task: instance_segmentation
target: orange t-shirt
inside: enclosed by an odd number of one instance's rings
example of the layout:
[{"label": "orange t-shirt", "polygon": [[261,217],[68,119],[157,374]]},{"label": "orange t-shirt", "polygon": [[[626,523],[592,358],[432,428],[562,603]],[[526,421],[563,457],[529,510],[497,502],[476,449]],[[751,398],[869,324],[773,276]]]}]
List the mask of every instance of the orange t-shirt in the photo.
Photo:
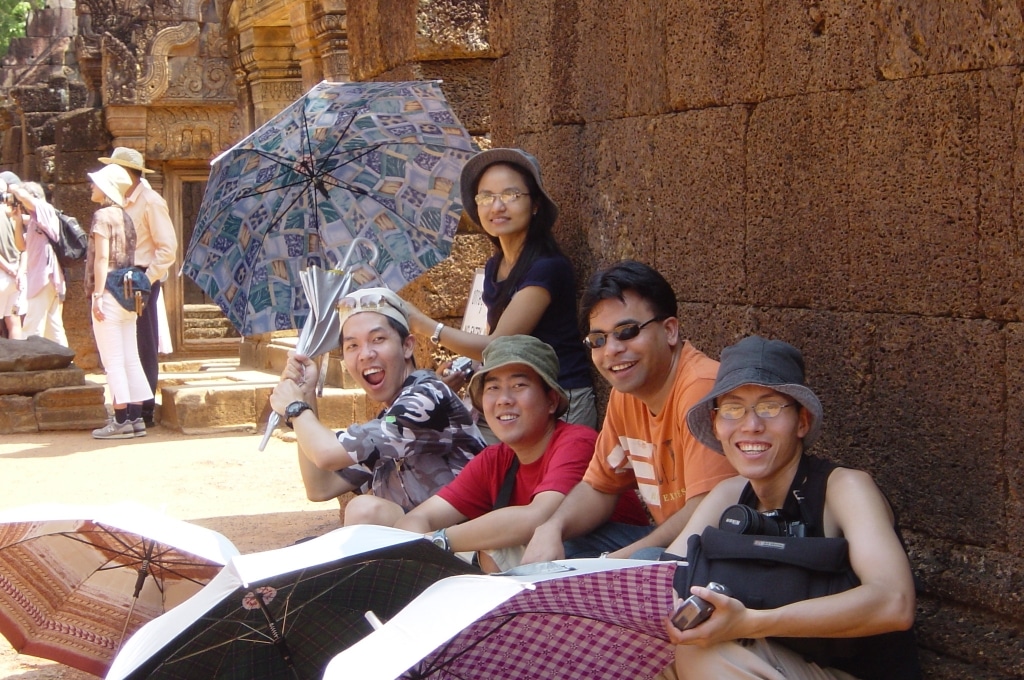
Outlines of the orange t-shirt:
[{"label": "orange t-shirt", "polygon": [[602,493],[617,494],[637,488],[658,526],[684,506],[687,498],[708,492],[719,482],[737,474],[724,456],[700,444],[687,429],[685,417],[688,410],[712,390],[719,364],[697,350],[688,342],[684,342],[676,366],[673,387],[660,414],[654,416],[640,399],[612,389],[603,425],[597,441],[594,455],[583,480]]}]

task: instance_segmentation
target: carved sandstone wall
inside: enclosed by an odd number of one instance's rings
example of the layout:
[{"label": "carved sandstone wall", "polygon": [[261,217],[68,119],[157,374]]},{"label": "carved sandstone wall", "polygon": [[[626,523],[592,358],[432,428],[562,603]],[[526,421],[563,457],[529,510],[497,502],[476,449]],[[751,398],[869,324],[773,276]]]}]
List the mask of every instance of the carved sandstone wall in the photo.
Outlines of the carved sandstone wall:
[{"label": "carved sandstone wall", "polygon": [[[1021,64],[1024,60],[1024,26],[1021,3],[854,0],[756,1],[633,0],[614,6],[580,0],[493,0],[487,7],[486,37],[491,49],[489,123],[493,145],[520,145],[537,154],[562,212],[557,236],[572,253],[581,277],[623,256],[645,260],[669,275],[681,300],[685,334],[709,355],[752,331],[786,339],[803,348],[828,415],[821,453],[872,471],[900,513],[921,582],[919,630],[929,678],[1006,679],[1024,676],[1022,460],[1024,391],[1024,239]],[[403,2],[349,1],[353,72],[376,78],[407,68],[392,56],[407,53],[417,28]],[[357,15],[377,23],[353,27]]]},{"label": "carved sandstone wall", "polygon": [[693,342],[710,354],[751,331],[783,338],[802,346],[828,415],[823,454],[872,471],[900,512],[923,588],[919,609],[920,636],[931,678],[1011,678],[1023,675],[1021,585],[1024,574],[1022,488],[1024,326],[1022,320],[1021,67],[1024,56],[1021,5],[1015,2],[900,2],[829,0],[806,2],[629,2],[612,20],[598,3],[533,0],[492,4],[494,41],[503,53],[494,66],[494,143],[523,145],[540,155],[564,211],[561,237],[573,250],[582,273],[622,256],[636,256],[667,272],[683,302],[683,325]]}]

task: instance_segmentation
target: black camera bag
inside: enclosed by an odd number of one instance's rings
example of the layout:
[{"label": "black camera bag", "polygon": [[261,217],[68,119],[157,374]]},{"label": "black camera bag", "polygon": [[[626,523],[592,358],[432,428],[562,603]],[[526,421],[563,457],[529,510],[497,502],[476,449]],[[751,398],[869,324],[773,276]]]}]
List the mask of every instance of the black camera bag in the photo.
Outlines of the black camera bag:
[{"label": "black camera bag", "polygon": [[695,585],[703,586],[712,581],[726,585],[737,599],[750,609],[771,609],[795,602],[842,592],[860,584],[849,563],[846,538],[819,538],[766,536],[738,534],[707,526],[702,535],[691,535],[687,545],[688,581],[683,592],[689,593],[689,587]]}]

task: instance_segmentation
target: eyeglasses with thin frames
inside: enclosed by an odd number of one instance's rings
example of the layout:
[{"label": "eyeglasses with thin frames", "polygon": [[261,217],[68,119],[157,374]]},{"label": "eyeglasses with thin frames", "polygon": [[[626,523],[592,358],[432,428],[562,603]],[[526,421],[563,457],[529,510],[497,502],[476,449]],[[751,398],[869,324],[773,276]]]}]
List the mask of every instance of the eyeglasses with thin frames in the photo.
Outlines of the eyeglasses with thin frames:
[{"label": "eyeglasses with thin frames", "polygon": [[521,191],[513,189],[507,189],[498,194],[488,193],[480,193],[475,195],[474,200],[477,205],[483,207],[488,207],[492,205],[496,199],[500,199],[502,203],[507,205],[516,201],[523,196],[528,194]]},{"label": "eyeglasses with thin frames", "polygon": [[784,408],[796,406],[798,404],[767,401],[759,402],[750,407],[740,404],[727,404],[721,405],[713,409],[719,416],[725,420],[735,421],[743,419],[748,411],[751,410],[761,419],[771,419],[779,416]]},{"label": "eyeglasses with thin frames", "polygon": [[607,341],[607,336],[610,335],[620,342],[625,342],[636,338],[645,327],[650,324],[655,322],[662,321],[668,317],[663,316],[657,316],[643,323],[631,322],[621,324],[615,327],[610,332],[596,331],[592,331],[585,336],[583,343],[587,348],[592,350],[604,347]]}]

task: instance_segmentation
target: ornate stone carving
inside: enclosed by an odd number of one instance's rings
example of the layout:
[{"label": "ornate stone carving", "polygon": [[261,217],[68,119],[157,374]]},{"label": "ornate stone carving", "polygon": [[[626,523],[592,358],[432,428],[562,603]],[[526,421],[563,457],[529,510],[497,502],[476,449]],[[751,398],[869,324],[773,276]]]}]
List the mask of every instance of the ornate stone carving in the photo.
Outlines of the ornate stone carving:
[{"label": "ornate stone carving", "polygon": [[242,131],[238,111],[234,108],[196,107],[152,108],[148,114],[147,145],[147,157],[164,159],[193,158],[211,159],[227,148],[241,137]]},{"label": "ornate stone carving", "polygon": [[139,79],[137,92],[139,97],[139,103],[148,104],[162,96],[167,89],[170,73],[168,57],[172,48],[189,44],[197,40],[200,33],[198,24],[194,22],[186,22],[179,25],[162,30],[153,41],[151,58],[147,59],[147,67],[143,76]]}]

